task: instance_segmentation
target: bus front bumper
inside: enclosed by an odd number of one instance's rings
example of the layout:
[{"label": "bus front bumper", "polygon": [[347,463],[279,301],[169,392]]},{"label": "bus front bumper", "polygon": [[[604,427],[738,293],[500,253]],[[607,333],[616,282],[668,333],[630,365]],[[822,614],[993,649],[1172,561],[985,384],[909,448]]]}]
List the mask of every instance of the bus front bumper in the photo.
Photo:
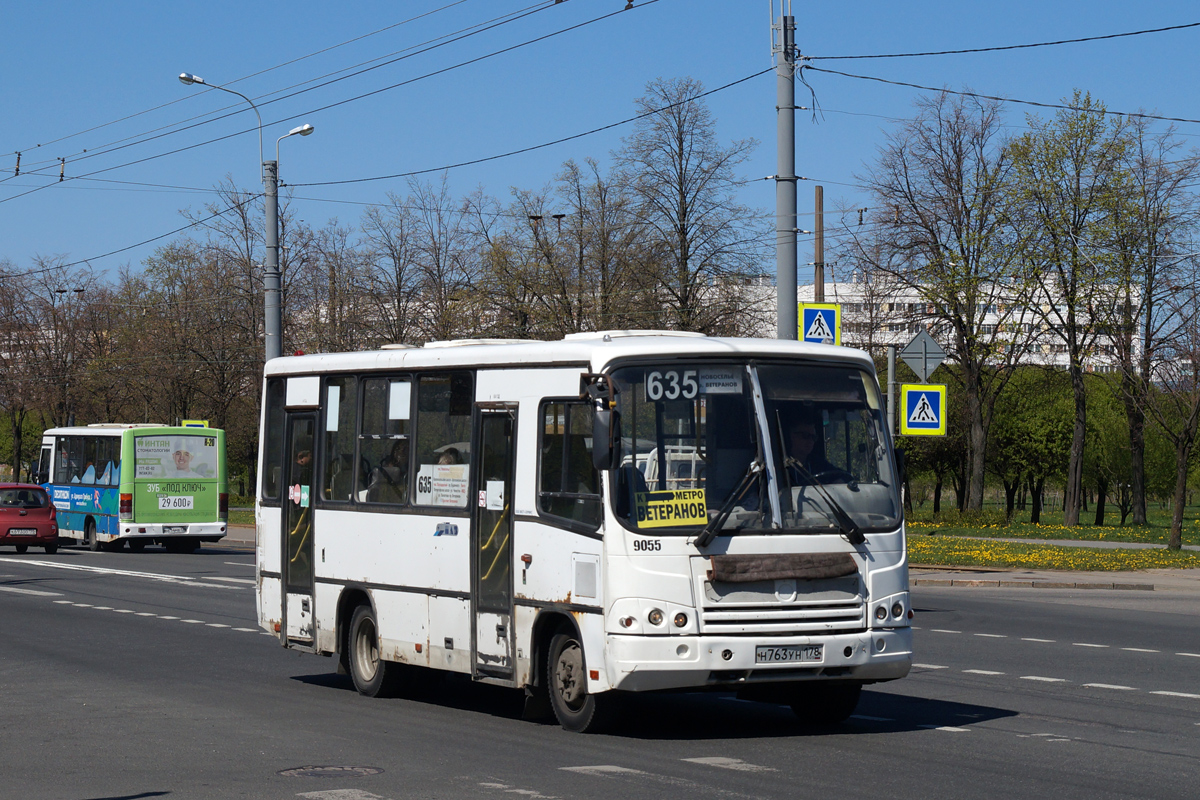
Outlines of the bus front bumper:
[{"label": "bus front bumper", "polygon": [[[180,538],[199,539],[203,541],[217,541],[227,534],[228,524],[223,522],[211,523],[186,523],[174,525],[164,524],[137,524],[122,522],[118,528],[118,535],[107,537],[109,540],[120,539],[136,539],[140,538],[151,539]],[[106,537],[99,536],[102,541]]]},{"label": "bus front bumper", "polygon": [[[767,637],[723,636],[637,636],[609,634],[607,640],[610,685],[613,689],[638,691],[727,686],[733,688],[754,684],[830,679],[875,682],[898,679],[908,674],[912,664],[912,628],[902,627],[828,636]],[[759,648],[800,648],[817,644],[823,645],[819,661],[762,663]]]}]

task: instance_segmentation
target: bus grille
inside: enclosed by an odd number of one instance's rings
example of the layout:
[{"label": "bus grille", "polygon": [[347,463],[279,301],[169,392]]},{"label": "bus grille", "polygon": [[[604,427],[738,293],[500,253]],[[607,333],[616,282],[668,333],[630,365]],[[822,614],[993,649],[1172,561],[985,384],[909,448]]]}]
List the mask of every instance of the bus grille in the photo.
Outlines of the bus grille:
[{"label": "bus grille", "polygon": [[796,605],[751,606],[723,609],[705,608],[702,613],[701,630],[707,634],[742,635],[769,635],[822,634],[856,632],[866,630],[866,607],[860,600],[856,602],[800,606]]},{"label": "bus grille", "polygon": [[859,574],[836,578],[805,581],[765,581],[745,583],[717,582],[698,576],[703,600],[700,619],[701,631],[706,634],[768,636],[813,635],[858,632],[867,630],[867,605],[864,600],[866,594]]}]

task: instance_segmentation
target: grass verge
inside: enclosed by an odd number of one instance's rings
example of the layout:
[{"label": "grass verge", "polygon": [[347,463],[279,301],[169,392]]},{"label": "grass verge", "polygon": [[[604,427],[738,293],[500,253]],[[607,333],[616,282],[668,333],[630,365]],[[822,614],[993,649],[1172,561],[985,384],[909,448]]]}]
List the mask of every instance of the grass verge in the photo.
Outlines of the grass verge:
[{"label": "grass verge", "polygon": [[1124,571],[1159,568],[1186,569],[1200,568],[1200,553],[1193,551],[1171,551],[1164,549],[1097,549],[1081,547],[1065,547],[981,540],[942,535],[933,536],[910,535],[908,539],[909,563],[915,565],[963,566],[1082,571]]},{"label": "grass verge", "polygon": [[254,510],[230,510],[228,522],[231,525],[253,526],[255,523]]}]

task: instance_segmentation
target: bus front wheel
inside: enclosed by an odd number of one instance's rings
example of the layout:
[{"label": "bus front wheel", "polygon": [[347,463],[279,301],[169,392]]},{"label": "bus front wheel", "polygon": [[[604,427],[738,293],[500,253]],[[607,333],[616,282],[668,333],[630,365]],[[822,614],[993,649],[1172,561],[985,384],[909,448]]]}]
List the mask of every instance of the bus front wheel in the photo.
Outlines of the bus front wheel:
[{"label": "bus front wheel", "polygon": [[387,697],[396,693],[400,665],[389,662],[380,657],[378,629],[374,613],[369,605],[359,605],[352,616],[348,640],[349,669],[356,691],[370,697]]},{"label": "bus front wheel", "polygon": [[590,694],[587,690],[587,676],[581,643],[572,635],[560,633],[552,638],[548,652],[547,675],[550,703],[556,718],[565,730],[584,733],[594,733],[606,729],[611,722],[615,698],[609,694],[603,695]]}]

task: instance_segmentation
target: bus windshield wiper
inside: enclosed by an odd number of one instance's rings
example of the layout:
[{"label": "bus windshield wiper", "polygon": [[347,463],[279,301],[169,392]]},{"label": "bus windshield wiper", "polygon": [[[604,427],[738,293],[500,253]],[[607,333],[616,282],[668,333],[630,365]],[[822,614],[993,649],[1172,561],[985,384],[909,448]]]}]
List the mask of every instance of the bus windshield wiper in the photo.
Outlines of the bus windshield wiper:
[{"label": "bus windshield wiper", "polygon": [[719,511],[707,524],[696,540],[697,546],[704,547],[711,543],[728,518],[738,500],[742,498],[752,482],[759,480],[765,473],[765,469],[761,459],[756,458],[749,465],[743,477],[726,498]]},{"label": "bus windshield wiper", "polygon": [[796,459],[789,457],[785,461],[785,470],[789,467],[795,467],[803,478],[811,483],[817,490],[825,501],[835,520],[847,537],[850,543],[855,545],[864,543],[866,539],[860,528],[857,524],[820,481],[802,464]]}]

